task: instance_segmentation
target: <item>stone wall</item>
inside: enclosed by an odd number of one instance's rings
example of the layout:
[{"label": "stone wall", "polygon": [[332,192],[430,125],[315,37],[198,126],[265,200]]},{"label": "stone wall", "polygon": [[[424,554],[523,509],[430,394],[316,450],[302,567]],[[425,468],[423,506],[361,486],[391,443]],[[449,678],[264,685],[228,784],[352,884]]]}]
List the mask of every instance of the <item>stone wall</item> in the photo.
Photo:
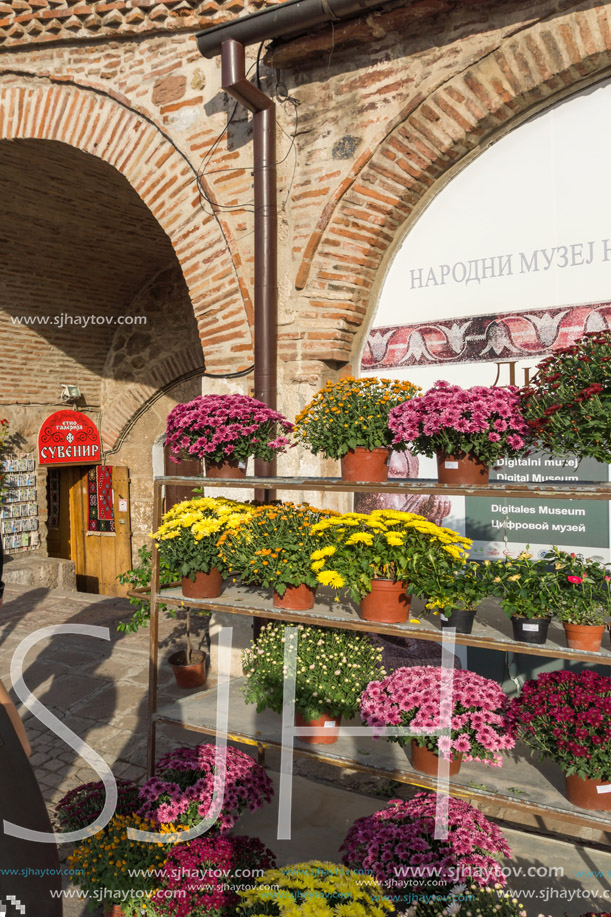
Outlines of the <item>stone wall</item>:
[{"label": "stone wall", "polygon": [[[434,193],[483,148],[530,115],[559,98],[609,74],[611,23],[609,3],[550,0],[499,3],[422,1],[375,13],[275,48],[261,67],[262,88],[278,98],[280,238],[280,352],[287,411],[303,400],[325,375],[356,365],[381,276],[394,247]],[[245,367],[252,361],[252,151],[250,118],[220,91],[219,60],[207,61],[198,54],[188,17],[181,32],[168,32],[162,20],[170,6],[150,3],[146,15],[159,17],[159,28],[143,40],[135,25],[117,35],[98,31],[107,41],[88,42],[80,31],[58,31],[55,43],[10,44],[0,56],[0,138],[35,137],[60,141],[106,161],[125,177],[168,236],[183,270],[208,368],[219,373]],[[198,26],[215,24],[214,9],[207,18],[198,14]],[[282,102],[285,88],[295,103]],[[238,11],[224,6],[225,19]],[[121,15],[132,6],[116,4]],[[248,50],[252,65],[257,49]]]},{"label": "stone wall", "polygon": [[[31,327],[11,326],[12,347],[1,344],[4,359],[0,365],[0,375],[8,388],[13,380],[13,397],[3,393],[0,411],[8,420],[15,439],[14,449],[36,455],[38,431],[43,420],[60,407],[58,400],[61,382],[77,382],[83,391],[85,404],[80,405],[99,425],[107,444],[114,443],[106,455],[107,464],[125,465],[130,469],[133,543],[133,555],[148,539],[152,524],[153,445],[164,433],[167,414],[179,402],[192,399],[201,392],[204,362],[195,319],[180,270],[177,265],[159,273],[142,288],[125,308],[125,317],[145,316],[147,323],[103,326],[103,334],[96,334],[97,325],[88,338],[83,329],[71,339],[68,335],[61,359],[53,353],[53,340],[36,334]],[[41,550],[46,550],[47,493],[45,467],[37,469],[37,493]],[[80,338],[84,335],[95,357],[84,366]],[[21,374],[10,358],[13,351],[23,358]],[[32,385],[32,402],[19,386]],[[32,337],[38,346],[34,351],[29,344]]]},{"label": "stone wall", "polygon": [[204,359],[189,296],[179,267],[175,265],[152,278],[139,292],[130,305],[130,316],[145,318],[145,322],[117,327],[107,352],[102,375],[102,432],[105,443],[116,443],[116,436],[125,434],[125,429],[138,412],[146,411],[147,406],[159,391],[192,373],[197,376],[197,391],[202,387],[198,372],[204,368]]},{"label": "stone wall", "polygon": [[[205,61],[197,51],[193,32],[255,8],[238,0],[219,3],[128,1],[80,7],[72,2],[15,2],[0,4],[0,172],[10,248],[0,270],[0,399],[13,422],[32,433],[61,381],[82,381],[88,405],[102,407],[104,443],[117,457],[136,456],[135,433],[149,447],[178,388],[156,402],[157,393],[204,362],[209,373],[231,373],[251,366],[253,307],[252,119],[220,90],[220,60]],[[278,132],[280,405],[292,417],[325,380],[357,367],[379,287],[393,251],[435,194],[483,149],[541,109],[608,76],[611,70],[611,2],[556,0],[414,0],[264,50],[260,64],[261,88],[277,100]],[[148,331],[100,327],[91,335],[14,324],[18,312],[57,315],[65,302],[72,315],[99,310],[116,317],[147,308],[158,329],[159,348]],[[318,470],[317,462],[293,451],[280,465],[285,472]],[[155,283],[169,284],[173,292],[156,299]],[[251,78],[259,49],[247,49]]]},{"label": "stone wall", "polygon": [[65,40],[101,38],[108,40],[125,35],[144,35],[153,33],[191,30],[228,17],[254,11],[263,5],[262,0],[183,0],[165,0],[161,3],[150,0],[95,0],[28,0],[17,0],[17,2],[0,2],[0,47],[11,48],[21,45],[37,44]]}]

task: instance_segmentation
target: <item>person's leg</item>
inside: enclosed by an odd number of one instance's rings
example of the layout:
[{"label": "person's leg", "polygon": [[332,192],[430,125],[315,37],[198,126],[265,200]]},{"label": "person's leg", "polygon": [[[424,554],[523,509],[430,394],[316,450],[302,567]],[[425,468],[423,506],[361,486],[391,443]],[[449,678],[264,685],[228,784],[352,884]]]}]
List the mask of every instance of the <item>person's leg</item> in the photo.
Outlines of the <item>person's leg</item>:
[{"label": "person's leg", "polygon": [[26,754],[29,757],[31,753],[31,747],[23,724],[15,706],[1,680],[0,681],[0,703],[5,709]]}]

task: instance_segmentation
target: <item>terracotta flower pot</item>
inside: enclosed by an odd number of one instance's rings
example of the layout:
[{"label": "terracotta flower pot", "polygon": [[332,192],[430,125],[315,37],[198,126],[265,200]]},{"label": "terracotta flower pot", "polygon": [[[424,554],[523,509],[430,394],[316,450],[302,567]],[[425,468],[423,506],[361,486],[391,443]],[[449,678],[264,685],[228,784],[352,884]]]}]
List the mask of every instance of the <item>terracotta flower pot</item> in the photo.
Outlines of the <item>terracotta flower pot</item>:
[{"label": "terracotta flower pot", "polygon": [[360,617],[365,620],[381,623],[400,623],[408,621],[411,601],[411,597],[406,595],[404,582],[384,579],[373,579],[371,592],[363,597],[360,604]]},{"label": "terracotta flower pot", "polygon": [[205,655],[199,651],[192,652],[191,657],[191,663],[187,665],[187,655],[186,651],[182,650],[171,655],[168,660],[173,669],[177,685],[181,688],[186,689],[205,686],[207,680],[206,661]]},{"label": "terracotta flower pot", "polygon": [[123,912],[121,906],[122,905],[106,905],[104,912],[104,917],[122,917]]},{"label": "terracotta flower pot", "polygon": [[384,447],[369,450],[364,447],[356,447],[341,458],[341,480],[359,482],[385,482],[388,478],[388,465],[390,453],[388,448]]},{"label": "terracotta flower pot", "polygon": [[209,573],[204,573],[200,572],[195,575],[195,582],[188,577],[182,577],[182,592],[185,597],[192,598],[213,598],[221,596],[223,580],[218,568],[212,567]]},{"label": "terracotta flower pot", "polygon": [[438,477],[439,483],[450,484],[488,484],[490,468],[468,453],[458,453],[454,455],[447,455],[443,453],[437,453]]},{"label": "terracotta flower pot", "polygon": [[582,650],[586,651],[599,652],[601,648],[602,639],[605,629],[605,625],[581,625],[563,622],[568,647],[574,649]]},{"label": "terracotta flower pot", "polygon": [[569,801],[580,808],[601,811],[611,811],[611,783],[591,778],[582,778],[576,775],[565,776],[566,786],[566,794]]},{"label": "terracotta flower pot", "polygon": [[[439,773],[439,766],[440,760],[439,756],[423,746],[418,745],[416,740],[412,738],[411,747],[411,758],[413,768],[421,773],[431,776],[437,777]],[[462,761],[462,754],[458,754],[453,756],[449,763],[449,775],[452,777],[459,773]]]},{"label": "terracotta flower pot", "polygon": [[471,634],[476,612],[463,609],[446,609],[440,614],[441,628],[455,628],[457,634]]},{"label": "terracotta flower pot", "polygon": [[305,584],[301,584],[297,586],[287,586],[285,593],[281,597],[275,590],[273,596],[273,603],[274,607],[290,610],[306,610],[311,609],[314,605],[316,589]]},{"label": "terracotta flower pot", "polygon": [[205,459],[205,472],[207,477],[214,478],[244,478],[246,475],[246,467],[240,467],[239,460],[227,460],[220,462],[215,462]]},{"label": "terracotta flower pot", "polygon": [[328,714],[322,714],[319,718],[306,721],[297,710],[295,713],[295,725],[298,727],[321,727],[316,734],[307,736],[297,736],[298,741],[308,744],[332,744],[338,741],[338,730],[341,724],[341,716],[337,716],[333,717]]}]

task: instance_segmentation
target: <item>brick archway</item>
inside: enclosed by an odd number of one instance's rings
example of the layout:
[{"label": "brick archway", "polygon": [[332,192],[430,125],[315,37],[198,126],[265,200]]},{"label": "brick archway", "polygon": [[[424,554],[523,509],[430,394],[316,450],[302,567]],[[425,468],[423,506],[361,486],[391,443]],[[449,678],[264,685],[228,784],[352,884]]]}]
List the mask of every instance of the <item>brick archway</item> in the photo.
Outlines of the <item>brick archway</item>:
[{"label": "brick archway", "polygon": [[232,372],[252,362],[251,308],[240,285],[228,243],[216,219],[201,211],[195,173],[189,162],[160,130],[149,120],[132,109],[126,100],[111,97],[109,93],[72,84],[55,85],[32,78],[21,77],[18,83],[0,84],[0,140],[34,139],[59,141],[101,159],[124,176],[156,219],[171,241],[189,291],[208,371],[215,373]]},{"label": "brick archway", "polygon": [[317,353],[310,351],[310,358],[348,363],[357,358],[375,303],[375,280],[398,241],[429,200],[453,174],[499,138],[537,112],[611,74],[611,9],[597,7],[552,18],[504,41],[501,46],[440,86],[426,99],[417,98],[407,104],[381,143],[360,156],[359,161],[329,202],[306,245],[295,283],[311,301],[315,314],[310,322],[316,329]]}]

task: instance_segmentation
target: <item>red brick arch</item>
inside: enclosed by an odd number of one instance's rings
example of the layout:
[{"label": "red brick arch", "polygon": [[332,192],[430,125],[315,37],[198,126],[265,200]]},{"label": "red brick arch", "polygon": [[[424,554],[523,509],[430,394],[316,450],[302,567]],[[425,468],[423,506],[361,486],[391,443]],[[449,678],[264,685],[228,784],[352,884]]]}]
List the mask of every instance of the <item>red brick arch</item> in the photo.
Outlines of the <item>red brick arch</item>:
[{"label": "red brick arch", "polygon": [[103,448],[108,449],[117,448],[117,444],[122,442],[137,418],[157,401],[162,390],[170,391],[173,387],[189,379],[199,377],[203,372],[201,353],[196,344],[181,351],[179,366],[175,355],[161,360],[149,369],[149,378],[146,382],[153,382],[157,387],[153,393],[150,384],[138,381],[121,387],[121,391],[115,394],[109,401],[102,414],[101,437]]},{"label": "red brick arch", "polygon": [[505,40],[498,48],[440,86],[426,99],[409,102],[378,146],[361,155],[351,175],[335,190],[308,242],[296,277],[296,286],[308,296],[317,313],[311,324],[317,328],[316,343],[308,353],[312,359],[346,362],[356,360],[374,308],[376,276],[407,227],[451,175],[485,149],[492,142],[537,112],[593,83],[611,75],[611,8],[607,4],[549,19]]},{"label": "red brick arch", "polygon": [[10,83],[0,83],[0,140],[31,139],[59,141],[97,157],[116,169],[125,177],[154,216],[171,241],[189,291],[208,371],[215,373],[233,372],[252,363],[252,338],[249,317],[251,309],[239,282],[228,241],[216,219],[201,210],[194,169],[167,137],[147,118],[132,109],[124,97],[113,98],[110,93],[69,83],[57,85],[52,81],[13,76]]}]

